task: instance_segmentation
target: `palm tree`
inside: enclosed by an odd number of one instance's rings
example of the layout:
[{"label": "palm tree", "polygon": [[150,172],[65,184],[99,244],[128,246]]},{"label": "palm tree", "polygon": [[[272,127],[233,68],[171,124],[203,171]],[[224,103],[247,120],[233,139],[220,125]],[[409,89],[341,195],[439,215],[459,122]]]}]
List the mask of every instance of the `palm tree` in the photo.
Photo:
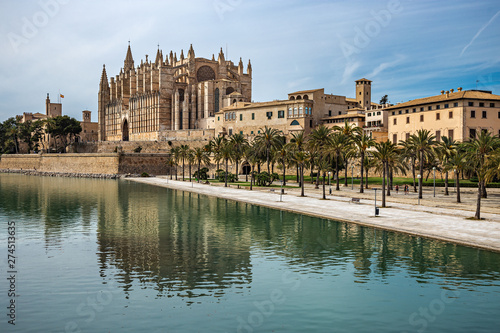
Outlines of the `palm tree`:
[{"label": "palm tree", "polygon": [[189,180],[191,183],[192,173],[192,165],[195,161],[195,153],[194,149],[189,149],[187,155],[188,164],[189,174]]},{"label": "palm tree", "polygon": [[304,183],[303,179],[304,169],[309,161],[310,157],[308,153],[303,151],[297,151],[292,155],[292,160],[298,165],[299,169],[300,176],[301,192],[301,196],[304,197]]},{"label": "palm tree", "polygon": [[364,193],[363,181],[364,169],[364,163],[366,150],[371,147],[375,144],[375,140],[365,134],[361,134],[363,135],[359,135],[355,136],[354,141],[360,156],[360,172],[361,176],[360,183],[360,193]]},{"label": "palm tree", "polygon": [[269,175],[271,173],[270,168],[270,161],[272,149],[283,145],[283,141],[282,132],[279,130],[265,126],[265,127],[260,129],[260,133],[256,136],[255,140],[258,145],[265,151],[266,155],[266,159],[268,171]]},{"label": "palm tree", "polygon": [[225,141],[225,142],[220,152],[220,157],[224,160],[225,164],[225,187],[227,187],[228,179],[228,163],[233,157],[233,150],[232,146],[229,141]]},{"label": "palm tree", "polygon": [[177,165],[176,164],[175,159],[171,154],[167,159],[166,163],[169,168],[170,179],[172,180],[172,168]]},{"label": "palm tree", "polygon": [[287,145],[283,145],[275,151],[274,155],[278,160],[282,167],[283,173],[283,186],[286,186],[286,167],[289,162],[290,158],[290,150],[289,150]]},{"label": "palm tree", "polygon": [[336,187],[336,190],[339,191],[340,190],[339,181],[339,165],[341,160],[344,156],[346,147],[349,145],[350,141],[348,137],[341,132],[334,132],[331,137],[331,141],[327,153],[333,156],[332,160],[336,161],[335,162]]},{"label": "palm tree", "polygon": [[498,147],[500,147],[500,138],[493,136],[489,131],[480,131],[476,137],[465,143],[466,151],[470,161],[473,163],[478,180],[478,193],[475,218],[480,220],[481,198],[485,189],[487,175],[489,166],[487,162]]},{"label": "palm tree", "polygon": [[175,175],[177,181],[178,177],[177,167],[179,163],[180,157],[180,146],[176,146],[178,147],[172,147],[170,150],[170,155],[172,158],[173,163],[175,167]]},{"label": "palm tree", "polygon": [[208,152],[205,147],[201,148],[197,146],[194,150],[194,160],[197,164],[198,168],[197,167],[198,173],[198,183],[199,181],[201,166],[202,164],[207,165],[211,164],[210,163],[210,157]]},{"label": "palm tree", "polygon": [[416,168],[415,166],[417,157],[417,153],[413,141],[409,138],[409,139],[404,141],[400,141],[400,144],[402,147],[401,153],[403,158],[410,163],[412,170],[412,176],[414,192],[417,192],[416,181]]},{"label": "palm tree", "polygon": [[456,150],[452,151],[450,155],[446,160],[443,165],[446,172],[447,173],[452,170],[454,170],[455,179],[457,192],[457,203],[461,203],[460,188],[460,174],[467,168],[468,164],[467,157],[464,151],[461,146],[458,146]]},{"label": "palm tree", "polygon": [[[445,165],[447,161],[450,157],[455,151],[457,146],[457,142],[452,139],[445,136],[443,136],[442,141],[438,143],[437,153],[438,157],[440,160],[442,165]],[[449,178],[448,170],[446,170],[445,173],[445,195],[449,195],[449,191],[448,176]]]},{"label": "palm tree", "polygon": [[321,155],[325,148],[331,142],[332,129],[322,125],[315,129],[309,134],[308,139],[308,145],[310,149],[311,155],[313,155],[315,161],[318,168],[318,171],[316,179],[316,188],[319,188],[319,179],[320,173],[318,164],[322,157]]},{"label": "palm tree", "polygon": [[382,164],[381,166],[383,174],[382,185],[382,207],[386,207],[386,194],[385,190],[386,186],[386,177],[388,169],[388,164],[390,159],[394,156],[396,152],[396,148],[395,144],[394,144],[389,141],[386,141],[381,143],[377,143],[375,146],[376,150],[374,153],[374,157]]},{"label": "palm tree", "polygon": [[[303,151],[306,140],[306,138],[303,131],[298,131],[300,132],[295,132],[291,134],[291,136],[289,144],[290,150],[299,151]],[[296,167],[296,180],[299,185],[300,185],[299,172],[299,168],[297,164]]]},{"label": "palm tree", "polygon": [[224,136],[219,136],[214,138],[210,141],[211,152],[215,153],[214,154],[214,160],[216,163],[216,170],[219,170],[219,164],[221,159],[220,152],[222,148],[227,140]]},{"label": "palm tree", "polygon": [[234,134],[230,137],[229,141],[232,147],[233,151],[233,159],[236,165],[235,166],[236,176],[238,180],[239,171],[238,170],[239,163],[242,157],[243,157],[243,153],[245,149],[245,147],[248,143],[247,139],[240,133],[236,134]]},{"label": "palm tree", "polygon": [[354,124],[349,124],[347,118],[344,122],[344,126],[334,126],[334,131],[339,131],[348,138],[348,145],[346,146],[344,155],[345,173],[344,186],[348,187],[347,179],[348,179],[347,175],[348,165],[350,158],[353,157],[352,148],[353,141],[355,136],[362,135],[362,129]]},{"label": "palm tree", "polygon": [[322,187],[323,199],[326,199],[326,174],[331,168],[331,162],[328,158],[328,154],[324,154],[318,161],[317,163],[318,173],[322,172],[323,181],[322,183]]},{"label": "palm tree", "polygon": [[363,162],[363,166],[365,170],[365,178],[366,180],[365,185],[365,189],[368,189],[368,176],[369,170],[375,167],[376,166],[376,162],[375,158],[372,157],[374,156],[365,155]]},{"label": "palm tree", "polygon": [[182,181],[186,180],[185,179],[185,160],[188,158],[189,150],[190,149],[188,145],[181,145],[179,149],[179,156],[182,161]]},{"label": "palm tree", "polygon": [[430,160],[433,155],[433,148],[436,142],[435,140],[435,136],[431,134],[429,130],[421,129],[416,131],[418,132],[410,136],[410,139],[415,147],[415,149],[418,155],[419,165],[419,173],[421,178],[419,180],[419,198],[422,199],[422,183],[423,171],[425,160]]}]

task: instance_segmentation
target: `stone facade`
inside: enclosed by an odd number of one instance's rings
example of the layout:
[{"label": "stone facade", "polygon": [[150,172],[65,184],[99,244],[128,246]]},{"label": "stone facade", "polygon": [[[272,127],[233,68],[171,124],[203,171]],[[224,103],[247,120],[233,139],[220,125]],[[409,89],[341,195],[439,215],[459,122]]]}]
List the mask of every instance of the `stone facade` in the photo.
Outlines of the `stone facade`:
[{"label": "stone facade", "polygon": [[245,74],[241,57],[237,67],[232,61],[226,60],[222,48],[217,59],[196,58],[192,45],[185,58],[182,50],[179,58],[171,51],[169,56],[164,59],[162,51],[158,49],[155,62],[148,60],[148,56],[135,68],[130,45],[120,74],[108,81],[106,69],[103,68],[98,96],[99,112],[99,141],[167,141],[172,136],[171,131],[198,129],[205,130],[214,128],[214,114],[234,101],[243,102],[250,101],[252,92],[252,69],[249,61]]},{"label": "stone facade", "polygon": [[496,135],[500,135],[500,95],[495,95],[490,91],[471,90],[463,91],[461,87],[455,93],[453,88],[449,91],[443,91],[438,95],[414,100],[389,107],[388,131],[390,140],[395,143],[406,139],[420,129],[426,129],[436,136],[436,140],[439,141],[443,135],[458,141],[464,141],[475,136],[478,131],[485,130],[489,131]]}]

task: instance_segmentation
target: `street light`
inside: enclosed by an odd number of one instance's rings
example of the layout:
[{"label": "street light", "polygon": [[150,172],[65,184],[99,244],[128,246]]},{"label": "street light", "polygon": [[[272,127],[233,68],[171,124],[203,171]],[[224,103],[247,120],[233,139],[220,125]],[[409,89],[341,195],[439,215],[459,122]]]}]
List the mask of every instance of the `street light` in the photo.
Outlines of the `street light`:
[{"label": "street light", "polygon": [[375,208],[375,217],[379,215],[379,209],[377,208],[376,201],[377,197],[377,193],[376,191],[379,189],[377,188],[373,188],[371,189],[375,191],[375,198],[374,204]]},{"label": "street light", "polygon": [[433,167],[434,175],[433,188],[434,186],[434,192],[433,196],[435,197],[436,191],[436,167]]},{"label": "street light", "polygon": [[[419,190],[421,187],[421,176],[419,173],[417,176],[419,184]],[[418,205],[420,205],[420,192],[418,195]]]},{"label": "street light", "polygon": [[354,177],[353,173],[354,165],[351,166],[351,171],[352,185],[352,191],[353,189],[353,175]]},{"label": "street light", "polygon": [[331,180],[331,171],[329,171],[328,174],[329,191],[329,195],[333,194],[332,193],[331,184],[330,178]]}]

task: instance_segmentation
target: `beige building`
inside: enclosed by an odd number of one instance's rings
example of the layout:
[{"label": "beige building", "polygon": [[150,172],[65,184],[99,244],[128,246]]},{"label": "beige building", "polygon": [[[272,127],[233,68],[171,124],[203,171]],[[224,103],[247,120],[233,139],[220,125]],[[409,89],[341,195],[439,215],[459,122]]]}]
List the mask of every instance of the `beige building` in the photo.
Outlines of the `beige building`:
[{"label": "beige building", "polygon": [[288,136],[293,132],[302,131],[307,134],[316,127],[322,124],[332,127],[336,125],[342,125],[346,119],[351,123],[361,127],[364,125],[365,111],[373,107],[378,107],[378,104],[371,102],[371,81],[366,79],[356,80],[356,95],[359,99],[348,98],[344,96],[329,94],[325,94],[324,89],[318,89],[299,91],[288,94],[288,99],[268,102],[254,103],[233,101],[231,105],[222,109],[215,116],[215,135],[230,135],[234,133],[241,133],[249,137],[259,134],[260,130],[266,126],[278,129]]},{"label": "beige building", "polygon": [[478,131],[485,130],[489,131],[496,135],[500,135],[500,95],[494,95],[491,91],[473,90],[464,91],[459,87],[456,92],[452,89],[448,91],[441,91],[440,95],[417,99],[386,108],[389,112],[388,131],[389,139],[395,143],[406,139],[420,129],[426,129],[436,136],[436,140],[440,141],[443,135],[458,141],[463,141],[475,136]]},{"label": "beige building", "polygon": [[162,51],[158,49],[155,61],[142,60],[139,66],[135,67],[131,49],[129,45],[123,67],[118,75],[108,80],[106,71],[103,67],[98,97],[99,109],[99,141],[165,141],[172,131],[187,130],[202,130],[211,129],[212,135],[215,124],[214,116],[219,110],[236,102],[250,102],[252,93],[252,68],[249,60],[245,74],[241,57],[238,66],[226,59],[221,49],[216,61],[214,54],[211,59],[196,57],[192,45],[185,58],[182,50],[179,58],[171,51],[169,56],[164,59]]}]

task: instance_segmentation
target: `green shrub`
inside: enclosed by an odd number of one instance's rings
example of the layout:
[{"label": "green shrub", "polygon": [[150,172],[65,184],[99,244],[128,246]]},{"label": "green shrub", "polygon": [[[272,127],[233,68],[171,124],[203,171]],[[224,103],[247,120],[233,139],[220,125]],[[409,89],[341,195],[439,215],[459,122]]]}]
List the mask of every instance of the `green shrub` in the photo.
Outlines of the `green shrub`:
[{"label": "green shrub", "polygon": [[209,169],[205,167],[200,169],[200,173],[198,175],[198,169],[193,175],[193,177],[198,179],[199,180],[207,180],[208,178],[208,173]]},{"label": "green shrub", "polygon": [[271,185],[273,182],[275,180],[279,178],[278,174],[276,173],[269,174],[269,173],[265,171],[260,173],[259,173],[254,176],[255,178],[256,184],[259,186],[263,186],[267,187]]},{"label": "green shrub", "polygon": [[[225,182],[225,174],[226,176],[225,170],[221,169],[218,169],[216,172],[216,179],[220,182]],[[227,181],[230,182],[236,182],[237,180],[236,174],[228,173],[227,177]]]},{"label": "green shrub", "polygon": [[145,172],[144,171],[141,175],[141,177],[149,177],[149,174]]},{"label": "green shrub", "polygon": [[139,146],[135,148],[134,151],[136,153],[140,153],[142,151],[142,147],[140,146]]}]

